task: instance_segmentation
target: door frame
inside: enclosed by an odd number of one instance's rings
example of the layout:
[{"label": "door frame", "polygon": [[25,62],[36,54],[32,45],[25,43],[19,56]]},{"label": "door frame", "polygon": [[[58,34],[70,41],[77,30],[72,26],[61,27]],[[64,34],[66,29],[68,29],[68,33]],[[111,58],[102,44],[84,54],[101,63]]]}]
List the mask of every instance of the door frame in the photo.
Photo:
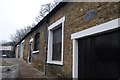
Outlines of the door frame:
[{"label": "door frame", "polygon": [[21,49],[20,47],[21,51],[20,54],[20,58],[23,59],[24,48],[24,44],[25,40],[24,39],[21,43]]},{"label": "door frame", "polygon": [[92,35],[104,32],[111,30],[117,29],[120,28],[120,23],[119,25],[120,18],[118,18],[113,20],[112,20],[105,23],[99,24],[101,25],[94,26],[90,28],[84,30],[71,34],[71,38],[73,42],[73,58],[72,73],[72,78],[78,78],[78,39],[83,37]]},{"label": "door frame", "polygon": [[18,50],[19,52],[18,48],[19,50],[19,45],[17,45],[16,48],[16,53],[15,51],[16,55],[16,58],[18,58]]},{"label": "door frame", "polygon": [[[30,54],[29,56],[30,52],[29,54],[30,51],[28,51],[28,63],[31,64],[32,60],[32,51],[31,54],[31,62],[29,62],[29,60]],[[29,47],[28,48],[30,48],[30,43],[32,47],[33,40],[32,36],[31,39],[29,41]],[[28,49],[28,50],[29,50],[30,49]]]}]

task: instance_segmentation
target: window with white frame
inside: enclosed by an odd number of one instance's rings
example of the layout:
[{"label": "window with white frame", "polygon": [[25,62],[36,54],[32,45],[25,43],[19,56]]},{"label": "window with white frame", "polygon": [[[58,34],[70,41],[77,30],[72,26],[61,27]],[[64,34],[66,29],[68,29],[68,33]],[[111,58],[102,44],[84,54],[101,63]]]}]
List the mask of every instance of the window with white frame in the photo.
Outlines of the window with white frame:
[{"label": "window with white frame", "polygon": [[63,65],[63,40],[64,34],[63,36],[64,32],[64,25],[65,17],[63,17],[48,27],[49,34],[48,39],[48,52],[47,59],[47,63],[54,64]]},{"label": "window with white frame", "polygon": [[34,38],[34,49],[33,53],[38,53],[39,51],[39,45],[40,41],[39,43],[40,35],[40,33],[36,33],[35,37]]}]

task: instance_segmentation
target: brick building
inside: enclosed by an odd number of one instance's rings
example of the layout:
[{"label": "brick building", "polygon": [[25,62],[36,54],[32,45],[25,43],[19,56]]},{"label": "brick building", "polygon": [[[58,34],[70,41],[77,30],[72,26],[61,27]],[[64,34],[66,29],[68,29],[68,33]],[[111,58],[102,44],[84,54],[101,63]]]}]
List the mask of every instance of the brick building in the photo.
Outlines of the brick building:
[{"label": "brick building", "polygon": [[119,30],[120,24],[118,24],[119,18],[119,2],[81,2],[75,3],[73,2],[69,3],[69,2],[65,3],[62,2],[59,4],[32,29],[16,46],[16,58],[21,58],[28,62],[29,63],[42,72],[49,76],[57,78],[100,78],[98,77],[107,78],[120,78],[120,68],[119,61],[120,54],[118,54],[120,51],[120,28]]}]

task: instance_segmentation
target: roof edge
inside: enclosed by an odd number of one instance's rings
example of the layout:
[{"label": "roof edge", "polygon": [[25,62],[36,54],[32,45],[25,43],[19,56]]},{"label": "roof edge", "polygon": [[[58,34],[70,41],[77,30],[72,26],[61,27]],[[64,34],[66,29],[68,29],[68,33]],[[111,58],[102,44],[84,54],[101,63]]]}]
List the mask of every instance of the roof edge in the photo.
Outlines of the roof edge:
[{"label": "roof edge", "polygon": [[39,22],[38,23],[35,27],[30,30],[31,31],[27,33],[15,46],[15,47],[19,44],[30,34],[34,31],[41,25],[45,22],[43,21],[46,21],[48,19],[55,13],[60,9],[67,3],[69,2],[60,2],[56,7],[51,10],[51,12],[50,12]]}]

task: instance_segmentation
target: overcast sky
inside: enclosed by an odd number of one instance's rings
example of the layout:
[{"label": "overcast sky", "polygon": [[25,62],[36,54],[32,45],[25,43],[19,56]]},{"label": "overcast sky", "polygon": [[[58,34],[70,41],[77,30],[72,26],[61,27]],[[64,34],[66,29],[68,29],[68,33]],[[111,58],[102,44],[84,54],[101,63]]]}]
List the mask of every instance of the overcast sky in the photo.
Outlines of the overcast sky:
[{"label": "overcast sky", "polygon": [[35,22],[35,18],[38,14],[40,10],[41,5],[44,4],[49,3],[54,1],[52,0],[0,0],[0,41],[3,40],[11,41],[10,40],[10,35],[15,33],[16,29],[24,28],[25,26],[30,25]]}]

